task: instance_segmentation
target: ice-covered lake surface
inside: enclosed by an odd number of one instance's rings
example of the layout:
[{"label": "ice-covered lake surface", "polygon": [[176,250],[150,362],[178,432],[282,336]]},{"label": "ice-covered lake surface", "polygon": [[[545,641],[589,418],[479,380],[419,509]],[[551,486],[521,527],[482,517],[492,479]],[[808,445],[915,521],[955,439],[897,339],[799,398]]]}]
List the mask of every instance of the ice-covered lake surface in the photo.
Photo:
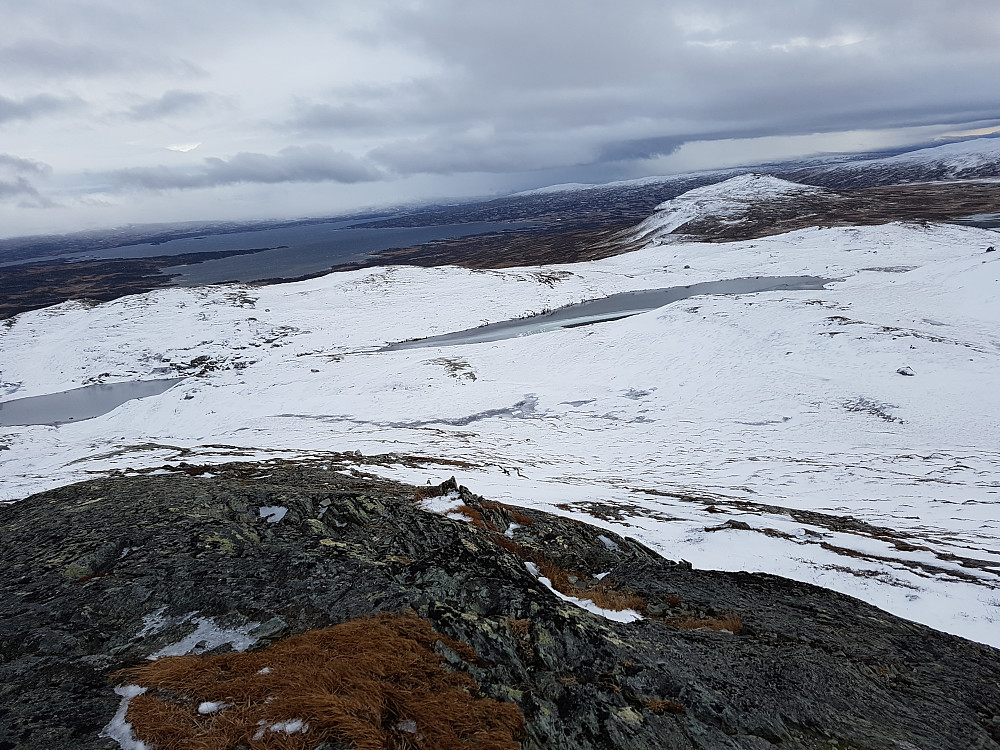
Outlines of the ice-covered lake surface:
[{"label": "ice-covered lake surface", "polygon": [[989,213],[973,215],[957,220],[957,223],[981,228],[994,229],[1000,229],[1000,212],[995,213]]},{"label": "ice-covered lake surface", "polygon": [[[582,264],[493,270],[399,267],[363,270],[268,287],[229,286],[163,289],[95,306],[70,303],[25,313],[0,326],[0,399],[67,391],[105,373],[108,380],[154,379],[163,363],[208,362],[204,374],[85,422],[0,429],[0,499],[9,501],[108,471],[280,457],[324,459],[329,450],[389,455],[379,468],[368,462],[358,468],[421,484],[451,477],[486,497],[585,520],[634,538],[669,556],[705,568],[770,572],[841,591],[934,627],[1000,646],[1000,262],[994,232],[960,225],[813,228],[744,242],[697,244],[654,237],[637,252]],[[751,276],[812,276],[836,280],[819,289],[699,296],[615,321],[484,343],[378,351],[392,342],[440,335],[610,295]],[[414,469],[391,457],[416,456]]]},{"label": "ice-covered lake surface", "polygon": [[52,425],[90,419],[107,413],[130,400],[161,394],[183,380],[183,378],[164,379],[95,384],[49,394],[0,401],[0,426]]},{"label": "ice-covered lake surface", "polygon": [[820,289],[831,280],[810,276],[757,277],[706,282],[685,286],[624,292],[563,307],[536,315],[484,325],[471,329],[430,337],[394,343],[382,348],[382,352],[438,346],[454,346],[503,340],[516,337],[611,321],[650,311],[681,300],[702,295],[741,294],[770,291]]}]

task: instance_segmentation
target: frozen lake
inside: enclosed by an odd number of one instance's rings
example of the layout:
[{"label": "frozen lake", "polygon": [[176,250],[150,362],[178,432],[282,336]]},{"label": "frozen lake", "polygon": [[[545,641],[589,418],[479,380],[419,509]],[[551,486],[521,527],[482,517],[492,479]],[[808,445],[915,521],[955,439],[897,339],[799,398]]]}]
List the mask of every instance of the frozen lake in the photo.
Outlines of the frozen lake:
[{"label": "frozen lake", "polygon": [[0,403],[0,426],[45,425],[55,425],[68,422],[86,420],[109,412],[130,400],[161,394],[185,378],[179,378],[162,379],[90,385],[66,391],[12,400]]},{"label": "frozen lake", "polygon": [[395,343],[385,347],[381,351],[390,351],[438,346],[449,346],[497,341],[554,330],[616,320],[656,309],[670,303],[700,295],[743,294],[768,291],[821,289],[830,279],[811,276],[786,276],[782,277],[753,277],[698,283],[686,286],[625,292],[566,306],[538,315],[499,322],[471,329],[430,337]]}]

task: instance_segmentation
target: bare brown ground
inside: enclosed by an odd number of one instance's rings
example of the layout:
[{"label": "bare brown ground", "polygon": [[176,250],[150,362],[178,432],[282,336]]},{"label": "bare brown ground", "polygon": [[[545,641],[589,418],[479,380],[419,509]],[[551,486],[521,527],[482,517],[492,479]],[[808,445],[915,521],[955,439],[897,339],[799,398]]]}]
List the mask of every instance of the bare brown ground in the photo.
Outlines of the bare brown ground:
[{"label": "bare brown ground", "polygon": [[741,630],[742,626],[742,621],[740,617],[736,615],[728,614],[717,617],[707,618],[694,618],[690,617],[684,618],[667,619],[666,622],[675,627],[683,629],[700,629],[716,631],[728,631],[735,634]]},{"label": "bare brown ground", "polygon": [[[159,750],[224,750],[243,745],[255,750],[309,750],[324,741],[341,742],[359,750],[514,750],[523,735],[524,718],[517,706],[481,696],[474,680],[465,673],[447,670],[434,648],[439,641],[470,661],[477,659],[471,647],[434,632],[428,622],[411,613],[378,615],[291,637],[260,651],[209,656],[169,657],[116,673],[121,682],[149,688],[147,693],[132,699],[126,718],[139,738]],[[197,713],[201,702],[223,703],[223,710],[203,716]],[[273,725],[298,719],[303,724],[290,733]]]}]

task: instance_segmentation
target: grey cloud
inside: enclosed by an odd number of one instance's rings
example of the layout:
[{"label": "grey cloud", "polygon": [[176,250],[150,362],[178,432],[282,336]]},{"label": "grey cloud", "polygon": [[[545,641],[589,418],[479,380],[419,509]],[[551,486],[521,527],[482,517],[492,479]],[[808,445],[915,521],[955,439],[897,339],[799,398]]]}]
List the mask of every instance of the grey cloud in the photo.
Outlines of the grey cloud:
[{"label": "grey cloud", "polygon": [[287,124],[296,129],[309,130],[347,130],[381,128],[387,126],[389,122],[385,114],[372,107],[349,102],[345,104],[316,104],[300,106],[297,112]]},{"label": "grey cloud", "polygon": [[203,75],[204,71],[193,63],[176,57],[154,54],[135,48],[122,48],[110,39],[102,39],[101,43],[94,44],[64,43],[43,39],[22,39],[11,44],[0,47],[0,64],[6,75],[26,75],[32,77],[61,79],[96,76],[139,69],[154,69],[189,77]]},{"label": "grey cloud", "polygon": [[79,100],[62,98],[47,94],[40,94],[25,98],[20,101],[0,96],[0,123],[17,120],[28,120],[73,108],[80,104]]},{"label": "grey cloud", "polygon": [[383,175],[376,167],[350,154],[321,145],[288,147],[274,155],[246,152],[237,154],[230,159],[208,158],[195,170],[162,166],[129,168],[115,171],[109,175],[111,182],[119,188],[133,188],[154,190],[204,188],[245,183],[329,182],[354,183],[381,179]]},{"label": "grey cloud", "polygon": [[18,173],[27,173],[39,176],[43,176],[48,175],[51,171],[51,166],[47,164],[33,160],[15,156],[8,154],[0,154],[0,171],[6,171]]},{"label": "grey cloud", "polygon": [[86,75],[116,70],[128,64],[127,60],[113,54],[105,47],[80,44],[63,44],[45,40],[21,40],[15,43],[0,47],[0,64],[7,73],[27,73],[47,75]]},{"label": "grey cloud", "polygon": [[657,156],[668,155],[677,151],[689,138],[674,136],[666,136],[619,141],[604,144],[600,149],[597,161],[621,161],[653,158]]},{"label": "grey cloud", "polygon": [[17,199],[22,206],[44,207],[52,205],[51,201],[44,197],[33,183],[31,178],[43,178],[51,172],[51,167],[43,163],[7,154],[0,154],[0,200]]},{"label": "grey cloud", "polygon": [[174,89],[166,92],[158,98],[149,100],[131,107],[126,115],[133,120],[150,120],[180,114],[186,114],[210,107],[218,103],[222,98],[215,95],[200,92],[186,91]]}]

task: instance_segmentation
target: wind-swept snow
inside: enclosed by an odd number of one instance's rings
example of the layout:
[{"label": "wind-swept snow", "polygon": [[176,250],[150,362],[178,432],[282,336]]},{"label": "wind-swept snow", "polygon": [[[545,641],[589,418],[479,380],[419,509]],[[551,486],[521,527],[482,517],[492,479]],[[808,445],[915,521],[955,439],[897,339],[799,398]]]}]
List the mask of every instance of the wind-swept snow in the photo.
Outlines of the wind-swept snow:
[{"label": "wind-swept snow", "polygon": [[[537,267],[496,271],[403,267],[359,271],[277,286],[165,289],[92,307],[70,303],[21,315],[0,330],[0,391],[5,399],[69,390],[89,382],[158,378],[166,366],[194,374],[173,389],[77,424],[4,428],[0,499],[10,500],[107,471],[276,457],[317,456],[328,450],[415,454],[470,462],[458,481],[494,499],[586,519],[701,567],[768,571],[850,593],[907,618],[1000,646],[1000,253],[985,253],[998,234],[972,227],[893,225],[879,227],[811,229],[746,242],[655,245],[607,260],[542,269],[561,272],[557,284],[544,283]],[[623,320],[494,342],[451,347],[378,352],[387,343],[455,331],[608,294],[754,275],[813,275],[839,279],[824,290],[694,298]],[[423,485],[456,471],[399,467],[379,471]]]}]

